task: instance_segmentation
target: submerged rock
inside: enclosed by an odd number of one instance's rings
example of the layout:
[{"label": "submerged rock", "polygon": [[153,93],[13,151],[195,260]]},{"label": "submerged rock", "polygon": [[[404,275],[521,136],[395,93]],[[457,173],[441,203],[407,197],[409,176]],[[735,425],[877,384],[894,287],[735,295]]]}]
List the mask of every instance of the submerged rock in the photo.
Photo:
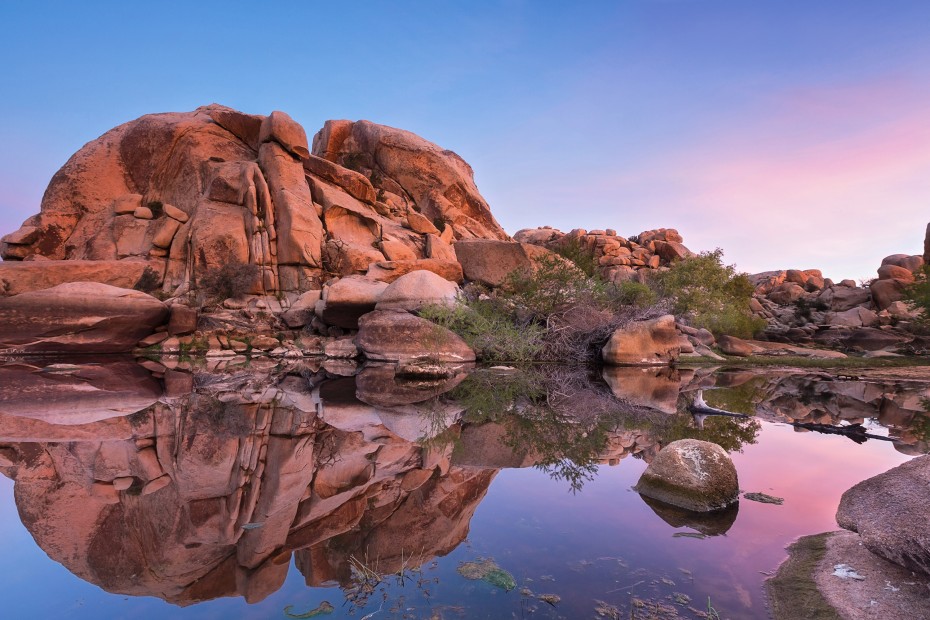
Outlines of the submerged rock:
[{"label": "submerged rock", "polygon": [[641,494],[689,510],[704,512],[722,509],[737,501],[739,493],[737,473],[732,461],[724,449],[713,443],[691,439],[682,439],[674,442],[662,449],[642,475],[634,489]]},{"label": "submerged rock", "polygon": [[474,580],[481,580],[506,591],[510,591],[517,586],[512,575],[498,566],[491,558],[480,560],[476,562],[464,562],[459,565],[457,569],[458,573],[467,579]]}]

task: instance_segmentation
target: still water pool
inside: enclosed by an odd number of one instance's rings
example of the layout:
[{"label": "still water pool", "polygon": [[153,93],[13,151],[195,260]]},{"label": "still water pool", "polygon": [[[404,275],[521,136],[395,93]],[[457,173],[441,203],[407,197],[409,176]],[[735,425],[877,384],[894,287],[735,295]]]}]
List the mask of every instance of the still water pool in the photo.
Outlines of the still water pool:
[{"label": "still water pool", "polygon": [[[482,371],[437,385],[405,384],[382,370],[348,378],[315,366],[149,371],[130,360],[78,363],[21,361],[0,367],[4,379],[0,403],[0,513],[3,618],[134,618],[699,618],[715,611],[722,618],[764,618],[767,614],[762,582],[785,556],[785,546],[798,536],[836,529],[834,516],[841,494],[850,486],[926,451],[924,405],[930,383],[920,372],[861,371],[852,376],[794,370],[713,369],[619,372],[589,385],[598,398],[567,389],[564,376],[538,378]],[[705,519],[644,500],[631,488],[656,452],[670,441],[687,436],[717,441],[731,452],[743,490],[783,498],[782,505],[740,499],[737,509]],[[858,443],[845,436],[805,431],[793,423],[863,424],[871,435],[895,438]],[[753,417],[694,419],[685,409],[698,388],[711,404]]]}]

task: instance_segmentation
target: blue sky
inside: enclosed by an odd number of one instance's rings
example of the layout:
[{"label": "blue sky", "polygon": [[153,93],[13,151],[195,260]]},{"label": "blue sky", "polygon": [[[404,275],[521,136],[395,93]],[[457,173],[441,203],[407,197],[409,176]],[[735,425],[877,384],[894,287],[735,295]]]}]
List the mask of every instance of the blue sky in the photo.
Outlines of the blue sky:
[{"label": "blue sky", "polygon": [[285,109],[312,133],[328,118],[366,119],[408,129],[459,153],[474,167],[479,187],[507,232],[533,226],[613,228],[626,235],[661,226],[678,228],[692,250],[724,248],[726,259],[747,271],[820,267],[831,277],[869,277],[887,253],[920,253],[930,213],[930,2],[731,2],[676,0],[571,3],[515,1],[497,2],[366,2],[347,7],[321,2],[0,3],[3,98],[0,97],[4,139],[0,142],[0,232],[10,232],[37,209],[47,181],[77,148],[116,125],[149,112],[189,110],[214,101],[256,114]]}]

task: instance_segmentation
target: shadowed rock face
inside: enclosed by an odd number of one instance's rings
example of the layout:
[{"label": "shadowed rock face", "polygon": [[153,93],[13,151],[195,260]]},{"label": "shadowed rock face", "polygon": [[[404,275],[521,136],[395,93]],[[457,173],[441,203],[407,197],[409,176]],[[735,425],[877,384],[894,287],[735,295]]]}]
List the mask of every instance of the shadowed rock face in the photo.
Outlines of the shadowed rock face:
[{"label": "shadowed rock face", "polygon": [[[314,141],[316,155],[311,155],[304,129],[282,111],[266,117],[246,114],[215,104],[184,113],[150,114],[115,128],[81,148],[53,177],[42,200],[41,211],[0,242],[3,260],[105,261],[108,268],[85,275],[86,279],[128,287],[127,272],[114,264],[125,260],[133,264],[132,274],[148,267],[166,292],[196,287],[205,271],[234,261],[260,266],[253,292],[296,291],[319,287],[323,271],[337,275],[365,272],[371,264],[397,258],[410,261],[432,258],[454,263],[447,246],[455,239],[477,237],[507,239],[477,190],[470,167],[456,155],[407,132],[367,122],[329,121]],[[29,274],[0,264],[0,296],[30,290]],[[426,219],[436,238],[431,240],[410,222]],[[49,282],[74,281],[59,267]],[[55,262],[43,267],[54,272]]]}]

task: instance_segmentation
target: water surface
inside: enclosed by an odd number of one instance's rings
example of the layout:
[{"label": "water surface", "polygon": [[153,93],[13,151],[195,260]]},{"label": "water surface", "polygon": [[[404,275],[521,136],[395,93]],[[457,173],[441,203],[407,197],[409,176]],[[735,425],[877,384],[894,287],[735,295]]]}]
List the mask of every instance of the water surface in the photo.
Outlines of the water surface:
[{"label": "water surface", "polygon": [[[930,384],[918,373],[866,372],[854,377],[786,370],[617,370],[578,389],[577,376],[478,372],[431,383],[400,381],[386,368],[367,369],[356,378],[306,364],[167,370],[126,359],[76,363],[53,360],[9,363],[0,368],[0,509],[0,544],[8,555],[0,579],[6,617],[143,618],[303,617],[327,601],[334,609],[321,617],[422,618],[630,618],[701,617],[710,605],[726,619],[766,616],[761,583],[785,556],[784,547],[797,536],[836,529],[834,516],[841,494],[850,486],[927,450],[925,400]],[[760,491],[785,499],[782,506],[741,499],[737,508],[707,519],[646,502],[630,489],[660,447],[682,436],[717,441],[731,453],[744,491]],[[868,440],[860,445],[844,436],[801,431],[789,423],[864,424],[871,434],[895,437],[898,441]],[[711,418],[697,422],[685,410],[697,388],[711,404],[754,415],[751,419]],[[474,563],[497,567],[513,584],[464,578]],[[557,595],[554,606],[539,596]]]}]

